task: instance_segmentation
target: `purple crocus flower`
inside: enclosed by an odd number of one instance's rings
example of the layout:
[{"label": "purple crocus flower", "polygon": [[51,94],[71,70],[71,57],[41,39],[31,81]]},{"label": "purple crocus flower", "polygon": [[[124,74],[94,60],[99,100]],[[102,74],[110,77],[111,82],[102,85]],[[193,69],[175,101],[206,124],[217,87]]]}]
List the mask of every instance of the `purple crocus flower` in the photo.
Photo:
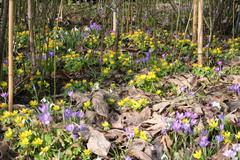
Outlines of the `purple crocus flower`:
[{"label": "purple crocus flower", "polygon": [[194,125],[198,124],[198,120],[196,119],[191,119],[190,123],[191,125],[192,126],[196,126]]},{"label": "purple crocus flower", "polygon": [[48,54],[52,57],[56,54],[53,52],[51,50]]},{"label": "purple crocus flower", "polygon": [[147,62],[149,59],[149,57],[144,57],[143,59],[142,57],[142,62]]},{"label": "purple crocus flower", "polygon": [[132,160],[127,154],[125,157],[125,160]]},{"label": "purple crocus flower", "polygon": [[204,147],[209,146],[207,145],[211,142],[209,142],[207,136],[202,136],[199,141],[199,145],[202,147]]},{"label": "purple crocus flower", "polygon": [[220,71],[220,67],[216,67],[214,70],[216,71],[214,72],[219,72]]},{"label": "purple crocus flower", "polygon": [[219,67],[220,66],[222,65],[222,61],[218,61],[217,63]]},{"label": "purple crocus flower", "polygon": [[8,93],[7,92],[3,92],[2,94],[1,92],[1,97],[5,98],[4,99],[8,97]]},{"label": "purple crocus flower", "polygon": [[224,130],[224,124],[220,124],[219,126],[220,130]]},{"label": "purple crocus flower", "polygon": [[48,111],[48,104],[42,104],[42,106],[37,108],[39,109],[42,113],[44,113]]},{"label": "purple crocus flower", "polygon": [[70,97],[75,93],[73,91],[68,91],[68,96]]},{"label": "purple crocus flower", "polygon": [[5,60],[2,62],[6,65],[9,63],[7,62],[9,61]]},{"label": "purple crocus flower", "polygon": [[216,136],[215,138],[219,144],[220,143],[223,141],[224,141],[224,137],[220,134]]},{"label": "purple crocus flower", "polygon": [[79,118],[83,118],[84,116],[84,112],[80,111],[78,112],[77,113],[77,117]]},{"label": "purple crocus flower", "polygon": [[162,58],[165,58],[166,56],[166,54],[162,54]]},{"label": "purple crocus flower", "polygon": [[181,87],[180,90],[181,92],[185,92],[187,87]]},{"label": "purple crocus flower", "polygon": [[71,110],[69,109],[65,109],[65,111],[64,115],[67,120],[71,115]]},{"label": "purple crocus flower", "polygon": [[140,60],[136,60],[136,63],[140,63]]},{"label": "purple crocus flower", "polygon": [[74,134],[72,135],[73,139],[76,139],[80,136],[78,134]]},{"label": "purple crocus flower", "polygon": [[177,112],[176,117],[178,120],[181,120],[185,118],[185,114],[183,113],[181,113]]},{"label": "purple crocus flower", "polygon": [[125,131],[127,134],[126,135],[127,139],[131,139],[134,138],[135,134],[133,131],[133,128],[131,127],[127,127],[126,129],[125,127]]},{"label": "purple crocus flower", "polygon": [[235,157],[237,153],[234,151],[230,149],[231,150],[225,150],[223,154],[224,156],[230,158],[234,158]]},{"label": "purple crocus flower", "polygon": [[47,55],[43,55],[42,58],[43,59],[47,59]]},{"label": "purple crocus flower", "polygon": [[51,117],[50,113],[49,112],[46,112],[42,113],[39,117],[39,119],[43,124],[48,125],[49,125],[52,118]]},{"label": "purple crocus flower", "polygon": [[189,123],[184,123],[182,124],[182,128],[185,132],[189,132],[190,133],[191,132],[191,128],[189,127],[191,127]]},{"label": "purple crocus flower", "polygon": [[219,114],[218,117],[222,122],[224,119],[224,115],[223,114]]},{"label": "purple crocus flower", "polygon": [[66,131],[69,132],[73,132],[75,127],[74,124],[68,124],[66,127]]},{"label": "purple crocus flower", "polygon": [[198,118],[198,114],[197,113],[193,113],[190,118],[193,119],[194,119]]},{"label": "purple crocus flower", "polygon": [[187,118],[191,118],[191,117],[193,114],[193,112],[189,111],[185,112],[186,119]]},{"label": "purple crocus flower", "polygon": [[181,130],[182,124],[180,122],[177,121],[173,122],[172,127],[172,128],[174,131],[178,131]]},{"label": "purple crocus flower", "polygon": [[232,149],[237,152],[240,152],[240,144],[239,143],[237,144],[232,144]]}]

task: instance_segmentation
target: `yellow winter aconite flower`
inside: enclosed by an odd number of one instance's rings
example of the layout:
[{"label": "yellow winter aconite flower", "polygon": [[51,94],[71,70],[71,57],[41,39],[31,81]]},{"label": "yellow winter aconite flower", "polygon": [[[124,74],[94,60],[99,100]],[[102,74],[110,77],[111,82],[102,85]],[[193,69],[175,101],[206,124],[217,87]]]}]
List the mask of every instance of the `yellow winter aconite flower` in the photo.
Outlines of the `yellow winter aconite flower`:
[{"label": "yellow winter aconite flower", "polygon": [[139,130],[137,128],[133,128],[133,132],[135,135],[139,134]]},{"label": "yellow winter aconite flower", "polygon": [[58,99],[57,104],[62,105],[63,105],[67,102],[65,101],[61,99],[62,100],[59,100]]},{"label": "yellow winter aconite flower", "polygon": [[0,108],[7,108],[7,103],[1,103],[0,106]]},{"label": "yellow winter aconite flower", "polygon": [[140,131],[139,135],[139,139],[146,141],[150,140],[149,139],[146,132],[144,131]]},{"label": "yellow winter aconite flower", "polygon": [[4,119],[8,118],[12,116],[11,112],[7,111],[4,111],[3,113],[3,117],[2,115],[3,119]]},{"label": "yellow winter aconite flower", "polygon": [[60,106],[58,105],[54,105],[53,108],[53,110],[57,111],[60,110]]},{"label": "yellow winter aconite flower", "polygon": [[42,147],[41,149],[41,153],[40,154],[48,152],[49,148],[48,146],[46,147]]},{"label": "yellow winter aconite flower", "polygon": [[231,135],[232,134],[228,131],[222,131],[222,134],[225,139],[229,139]]},{"label": "yellow winter aconite flower", "polygon": [[18,73],[20,74],[23,74],[24,72],[24,70],[22,69],[18,69]]},{"label": "yellow winter aconite flower", "polygon": [[208,122],[209,126],[213,129],[217,127],[218,125],[218,121],[213,120],[215,119],[212,119],[208,120]]},{"label": "yellow winter aconite flower", "polygon": [[238,132],[235,136],[236,139],[240,139],[240,131],[238,131]]},{"label": "yellow winter aconite flower", "polygon": [[6,83],[8,82],[2,81],[1,84],[2,87],[7,87],[8,84]]},{"label": "yellow winter aconite flower", "polygon": [[29,143],[29,139],[25,137],[25,138],[20,139],[20,142],[18,142],[22,145],[28,145]]},{"label": "yellow winter aconite flower", "polygon": [[107,128],[111,127],[110,126],[110,124],[106,121],[102,123],[102,127]]},{"label": "yellow winter aconite flower", "polygon": [[163,92],[161,90],[157,90],[156,93],[158,95],[159,95]]},{"label": "yellow winter aconite flower", "polygon": [[8,128],[8,129],[6,133],[5,132],[5,137],[10,138],[12,137],[13,133],[12,129],[9,127]]},{"label": "yellow winter aconite flower", "polygon": [[35,138],[32,143],[32,144],[37,145],[41,145],[43,142],[44,141],[40,138]]},{"label": "yellow winter aconite flower", "polygon": [[91,103],[89,99],[88,101],[86,101],[83,105],[83,109],[85,109],[86,110],[91,108]]},{"label": "yellow winter aconite flower", "polygon": [[68,88],[72,86],[72,84],[71,83],[67,83],[65,86],[65,88]]},{"label": "yellow winter aconite flower", "polygon": [[91,151],[88,149],[84,149],[83,153],[85,153],[83,154],[87,156],[91,155]]},{"label": "yellow winter aconite flower", "polygon": [[41,74],[41,72],[37,71],[36,74],[38,76],[42,75]]},{"label": "yellow winter aconite flower", "polygon": [[38,101],[36,100],[32,100],[29,102],[30,106],[35,107],[38,105]]},{"label": "yellow winter aconite flower", "polygon": [[195,153],[193,155],[194,158],[199,159],[202,157],[202,150],[199,150],[195,151]]},{"label": "yellow winter aconite flower", "polygon": [[33,134],[32,131],[33,130],[27,130],[25,131],[24,131],[19,134],[19,138],[25,138],[31,136]]}]

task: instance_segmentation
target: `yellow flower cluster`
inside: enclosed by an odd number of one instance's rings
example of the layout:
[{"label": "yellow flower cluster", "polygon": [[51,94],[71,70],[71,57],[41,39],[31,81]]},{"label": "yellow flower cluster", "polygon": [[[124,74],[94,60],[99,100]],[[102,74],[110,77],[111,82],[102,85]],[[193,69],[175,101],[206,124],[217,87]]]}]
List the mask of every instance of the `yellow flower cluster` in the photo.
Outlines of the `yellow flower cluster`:
[{"label": "yellow flower cluster", "polygon": [[207,121],[211,129],[212,128],[213,129],[217,127],[218,125],[218,121],[213,120],[215,119],[211,119]]},{"label": "yellow flower cluster", "polygon": [[91,101],[89,100],[87,101],[83,104],[83,108],[84,110],[88,110],[91,109]]},{"label": "yellow flower cluster", "polygon": [[147,134],[147,132],[143,131],[138,130],[140,129],[134,128],[133,129],[134,137],[137,138],[138,138],[144,141],[150,141],[151,139]]},{"label": "yellow flower cluster", "polygon": [[139,110],[148,105],[149,103],[149,101],[147,99],[143,98],[142,98],[138,100],[131,99],[127,97],[118,102],[118,105],[121,107],[129,107],[135,110]]},{"label": "yellow flower cluster", "polygon": [[211,51],[215,54],[221,54],[222,52],[221,48],[216,48]]},{"label": "yellow flower cluster", "polygon": [[196,151],[195,152],[193,155],[194,158],[199,159],[202,157],[202,150],[200,149]]}]

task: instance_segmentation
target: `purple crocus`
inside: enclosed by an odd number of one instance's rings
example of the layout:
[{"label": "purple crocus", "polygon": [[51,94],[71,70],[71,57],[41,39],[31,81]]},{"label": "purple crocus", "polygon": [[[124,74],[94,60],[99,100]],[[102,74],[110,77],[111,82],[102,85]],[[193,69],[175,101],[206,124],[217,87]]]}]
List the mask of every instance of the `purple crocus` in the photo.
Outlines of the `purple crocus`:
[{"label": "purple crocus", "polygon": [[185,118],[185,114],[183,113],[181,113],[177,112],[176,117],[178,120],[181,120]]},{"label": "purple crocus", "polygon": [[207,145],[211,142],[209,142],[207,136],[202,136],[199,141],[199,145],[202,147],[204,147],[209,146]]},{"label": "purple crocus", "polygon": [[68,96],[71,97],[73,97],[71,96],[75,93],[72,91],[68,91]]},{"label": "purple crocus", "polygon": [[55,53],[51,51],[50,50],[48,54],[52,57],[56,54]]},{"label": "purple crocus", "polygon": [[43,124],[48,125],[49,125],[52,118],[51,117],[50,113],[49,112],[45,112],[41,114],[40,113],[39,119]]},{"label": "purple crocus", "polygon": [[220,134],[215,137],[215,138],[218,143],[222,143],[220,142],[224,141],[224,137]]},{"label": "purple crocus", "polygon": [[1,92],[1,97],[5,98],[4,99],[8,97],[8,93],[7,92],[3,92],[2,94]]},{"label": "purple crocus", "polygon": [[48,104],[42,104],[42,106],[37,108],[39,109],[42,113],[44,113],[48,111]]},{"label": "purple crocus", "polygon": [[9,61],[5,60],[2,62],[6,65],[9,63],[7,62]]},{"label": "purple crocus", "polygon": [[149,57],[144,57],[143,59],[142,57],[142,62],[147,62],[149,59]]},{"label": "purple crocus", "polygon": [[64,115],[67,120],[71,115],[71,110],[69,109],[65,109],[65,111]]},{"label": "purple crocus", "polygon": [[127,134],[126,135],[127,139],[131,139],[134,138],[135,134],[133,131],[133,128],[131,127],[127,127],[126,129],[125,127],[125,131]]},{"label": "purple crocus", "polygon": [[214,72],[219,72],[220,71],[220,67],[216,67],[214,70],[216,71]]},{"label": "purple crocus", "polygon": [[232,144],[232,149],[237,152],[240,152],[240,144],[239,143],[237,144]]},{"label": "purple crocus", "polygon": [[66,127],[66,131],[69,132],[73,132],[75,127],[74,124],[68,124]]},{"label": "purple crocus", "polygon": [[237,153],[234,151],[230,149],[231,150],[225,150],[223,154],[224,156],[230,158],[234,158],[235,157]]},{"label": "purple crocus", "polygon": [[125,160],[132,160],[127,154],[125,157]]},{"label": "purple crocus", "polygon": [[180,90],[181,92],[185,92],[187,87],[181,87]]},{"label": "purple crocus", "polygon": [[217,63],[219,67],[220,66],[222,65],[222,61],[218,61]]},{"label": "purple crocus", "polygon": [[164,58],[166,57],[166,54],[163,54],[161,55],[163,59]]},{"label": "purple crocus", "polygon": [[78,112],[77,113],[77,117],[79,118],[83,118],[84,116],[84,112],[80,111]]},{"label": "purple crocus", "polygon": [[182,126],[182,125],[179,121],[175,121],[174,123],[173,121],[172,128],[174,131],[180,131]]}]

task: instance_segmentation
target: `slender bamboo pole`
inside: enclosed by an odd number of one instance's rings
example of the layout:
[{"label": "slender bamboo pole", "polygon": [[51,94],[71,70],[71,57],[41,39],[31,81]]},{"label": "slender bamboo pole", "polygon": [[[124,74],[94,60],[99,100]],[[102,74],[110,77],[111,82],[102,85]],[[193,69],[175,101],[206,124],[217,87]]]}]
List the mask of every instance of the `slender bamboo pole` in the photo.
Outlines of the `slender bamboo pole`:
[{"label": "slender bamboo pole", "polygon": [[201,65],[203,64],[203,48],[202,50],[203,46],[203,0],[199,0],[198,13],[198,64]]},{"label": "slender bamboo pole", "polygon": [[116,32],[117,30],[117,9],[116,0],[113,0],[113,31]]},{"label": "slender bamboo pole", "polygon": [[34,40],[33,26],[32,17],[32,0],[28,0],[28,23],[30,38],[30,42],[29,40],[30,44],[30,49],[32,61],[32,64],[33,68],[34,68],[36,64],[35,59],[35,55],[34,51],[35,53],[34,49],[35,51]]},{"label": "slender bamboo pole", "polygon": [[13,109],[13,77],[13,36],[14,18],[14,0],[9,0],[9,19],[8,36],[8,66],[9,64],[8,71],[8,94],[9,92],[8,101],[8,105],[9,111],[12,111]]},{"label": "slender bamboo pole", "polygon": [[197,35],[198,21],[197,23],[198,19],[198,14],[197,16],[198,12],[198,0],[194,0],[193,3],[193,21],[192,28],[193,26],[192,31],[192,42],[195,43],[197,42]]}]

